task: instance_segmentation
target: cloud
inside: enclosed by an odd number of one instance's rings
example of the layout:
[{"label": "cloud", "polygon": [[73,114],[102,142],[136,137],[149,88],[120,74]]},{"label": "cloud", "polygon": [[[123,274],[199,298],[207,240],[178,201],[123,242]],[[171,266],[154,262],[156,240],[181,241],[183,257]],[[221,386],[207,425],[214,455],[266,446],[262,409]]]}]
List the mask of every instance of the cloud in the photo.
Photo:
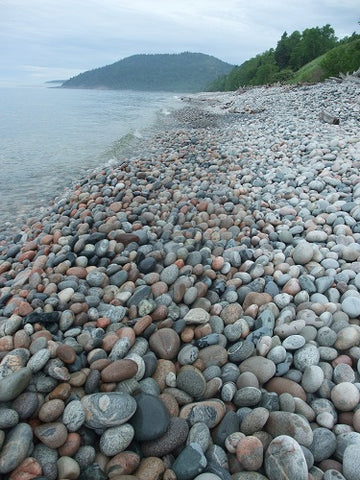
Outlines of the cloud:
[{"label": "cloud", "polygon": [[[211,54],[231,63],[239,64],[253,56],[275,46],[283,31],[302,30],[309,27],[331,24],[340,38],[351,33],[358,28],[357,22],[359,18],[358,0],[305,0],[214,0],[98,0],[0,0],[0,40],[2,47],[0,55],[0,75],[9,77],[27,73],[19,67],[25,65],[35,66],[50,75],[57,69],[67,69],[70,77],[74,71],[82,71],[111,63],[130,55],[138,53],[172,53],[187,50]],[[30,77],[34,78],[31,72],[27,72]]]}]

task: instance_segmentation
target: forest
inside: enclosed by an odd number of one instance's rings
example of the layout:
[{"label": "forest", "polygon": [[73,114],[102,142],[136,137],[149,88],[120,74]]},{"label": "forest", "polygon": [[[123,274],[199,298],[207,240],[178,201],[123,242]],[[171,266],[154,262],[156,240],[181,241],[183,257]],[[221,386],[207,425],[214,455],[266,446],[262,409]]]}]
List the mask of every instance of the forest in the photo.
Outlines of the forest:
[{"label": "forest", "polygon": [[243,86],[252,86],[282,82],[295,82],[300,80],[297,75],[305,65],[317,58],[316,68],[312,70],[313,75],[306,79],[310,81],[320,81],[330,76],[353,71],[360,67],[360,35],[355,33],[340,40],[336,36],[333,28],[328,24],[322,27],[307,28],[303,32],[295,31],[289,35],[286,30],[277,43],[276,48],[272,48],[246,61],[239,66],[234,67],[228,75],[221,76],[208,87],[210,91],[220,91],[235,90]]}]

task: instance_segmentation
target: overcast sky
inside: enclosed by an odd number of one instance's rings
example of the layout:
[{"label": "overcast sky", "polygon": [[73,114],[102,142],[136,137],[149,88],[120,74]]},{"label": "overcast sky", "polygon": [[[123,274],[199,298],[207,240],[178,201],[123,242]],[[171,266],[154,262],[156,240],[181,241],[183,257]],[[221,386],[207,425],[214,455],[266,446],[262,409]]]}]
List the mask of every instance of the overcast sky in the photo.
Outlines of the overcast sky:
[{"label": "overcast sky", "polygon": [[284,31],[291,32],[330,23],[339,39],[359,31],[360,9],[359,0],[0,0],[0,85],[41,83],[47,80],[68,78],[83,71],[109,64],[131,55],[141,53],[179,53],[183,51],[199,52],[213,55],[232,64],[239,64],[257,54],[275,46]]}]

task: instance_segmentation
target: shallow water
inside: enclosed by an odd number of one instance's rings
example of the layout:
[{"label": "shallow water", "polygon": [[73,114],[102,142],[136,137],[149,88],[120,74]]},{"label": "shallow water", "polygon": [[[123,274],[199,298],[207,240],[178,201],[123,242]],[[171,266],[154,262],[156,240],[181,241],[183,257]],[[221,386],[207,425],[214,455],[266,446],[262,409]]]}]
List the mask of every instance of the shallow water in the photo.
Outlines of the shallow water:
[{"label": "shallow water", "polygon": [[49,200],[61,194],[88,170],[106,163],[115,156],[130,154],[132,142],[143,135],[160,121],[165,119],[170,110],[177,107],[179,103],[178,97],[171,93],[135,92],[129,91],[73,90],[67,89],[36,87],[26,88],[0,88],[0,230],[8,227],[39,208],[48,205]]}]

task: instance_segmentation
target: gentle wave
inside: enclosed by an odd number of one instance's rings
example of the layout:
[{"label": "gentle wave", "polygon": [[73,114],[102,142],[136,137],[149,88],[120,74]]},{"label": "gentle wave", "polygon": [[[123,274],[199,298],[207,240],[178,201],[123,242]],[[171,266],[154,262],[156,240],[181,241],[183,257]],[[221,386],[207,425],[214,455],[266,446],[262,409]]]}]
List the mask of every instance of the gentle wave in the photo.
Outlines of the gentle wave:
[{"label": "gentle wave", "polygon": [[26,217],[38,210],[46,208],[53,198],[60,195],[70,186],[90,170],[105,164],[110,160],[118,160],[134,151],[137,143],[166,120],[171,111],[179,107],[179,99],[170,93],[164,93],[121,91],[75,90],[50,88],[0,88],[0,102],[2,106],[0,114],[0,231],[25,221]]}]

